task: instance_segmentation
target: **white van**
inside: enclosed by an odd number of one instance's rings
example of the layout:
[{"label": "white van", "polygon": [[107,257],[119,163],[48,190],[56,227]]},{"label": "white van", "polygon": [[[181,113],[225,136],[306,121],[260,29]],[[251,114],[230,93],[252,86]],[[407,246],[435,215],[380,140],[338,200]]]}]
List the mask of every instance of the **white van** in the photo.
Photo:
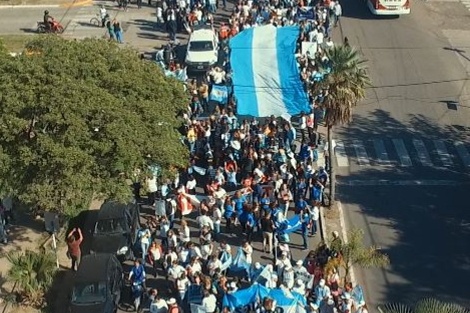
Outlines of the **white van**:
[{"label": "white van", "polygon": [[218,40],[216,32],[210,27],[194,30],[191,34],[188,42],[186,55],[185,62],[189,70],[196,71],[206,71],[216,64],[218,60]]}]

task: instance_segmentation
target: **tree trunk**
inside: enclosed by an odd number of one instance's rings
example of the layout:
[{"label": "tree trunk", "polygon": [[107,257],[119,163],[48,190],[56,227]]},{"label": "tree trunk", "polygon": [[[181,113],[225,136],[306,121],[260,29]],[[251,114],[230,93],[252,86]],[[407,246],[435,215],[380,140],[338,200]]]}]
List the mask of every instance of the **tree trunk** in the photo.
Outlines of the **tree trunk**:
[{"label": "tree trunk", "polygon": [[330,207],[334,205],[335,200],[336,184],[336,179],[335,175],[336,169],[336,165],[334,161],[334,148],[332,143],[333,141],[333,126],[328,126],[327,130],[328,150],[329,167],[330,181],[330,188],[329,186],[330,192],[329,197],[330,202],[329,203]]}]

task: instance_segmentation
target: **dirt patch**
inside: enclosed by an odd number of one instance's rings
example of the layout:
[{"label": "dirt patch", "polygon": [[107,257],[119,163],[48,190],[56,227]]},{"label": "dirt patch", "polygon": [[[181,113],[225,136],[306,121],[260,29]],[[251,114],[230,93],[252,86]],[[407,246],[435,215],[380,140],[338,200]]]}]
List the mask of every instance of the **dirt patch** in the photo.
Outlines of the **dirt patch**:
[{"label": "dirt patch", "polygon": [[1,6],[14,5],[64,5],[73,4],[79,1],[63,0],[0,0],[0,4]]},{"label": "dirt patch", "polygon": [[329,220],[335,220],[339,219],[339,211],[337,205],[333,205],[323,210],[325,218]]}]

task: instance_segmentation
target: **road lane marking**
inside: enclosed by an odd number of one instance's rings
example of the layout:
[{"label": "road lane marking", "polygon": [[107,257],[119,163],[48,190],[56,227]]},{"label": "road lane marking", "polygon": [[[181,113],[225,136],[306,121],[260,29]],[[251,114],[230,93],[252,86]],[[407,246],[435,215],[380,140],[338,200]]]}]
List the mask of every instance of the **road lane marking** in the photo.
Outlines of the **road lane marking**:
[{"label": "road lane marking", "polygon": [[431,161],[430,156],[423,141],[419,139],[413,139],[412,141],[418,155],[418,158],[422,166],[432,166],[432,162]]},{"label": "road lane marking", "polygon": [[384,144],[382,140],[376,139],[372,141],[374,142],[373,143],[377,158],[377,162],[381,165],[386,165],[384,166],[390,165],[390,161],[386,150]]},{"label": "road lane marking", "polygon": [[410,157],[408,153],[404,143],[402,139],[392,139],[392,141],[397,152],[397,154],[400,160],[400,165],[403,166],[412,166],[412,162]]},{"label": "road lane marking", "polygon": [[470,167],[470,155],[465,146],[463,142],[457,141],[459,142],[455,142],[454,145],[465,167]]},{"label": "road lane marking", "polygon": [[348,167],[349,165],[349,161],[345,151],[344,143],[341,141],[337,140],[336,142],[335,153],[338,166],[339,167]]},{"label": "road lane marking", "polygon": [[434,145],[436,149],[438,155],[444,167],[451,167],[453,164],[450,154],[449,154],[444,141],[442,140],[434,140]]},{"label": "road lane marking", "polygon": [[361,166],[366,166],[370,165],[370,163],[368,157],[367,152],[364,146],[361,141],[357,140],[354,140],[353,142],[353,146],[355,151],[358,163]]}]

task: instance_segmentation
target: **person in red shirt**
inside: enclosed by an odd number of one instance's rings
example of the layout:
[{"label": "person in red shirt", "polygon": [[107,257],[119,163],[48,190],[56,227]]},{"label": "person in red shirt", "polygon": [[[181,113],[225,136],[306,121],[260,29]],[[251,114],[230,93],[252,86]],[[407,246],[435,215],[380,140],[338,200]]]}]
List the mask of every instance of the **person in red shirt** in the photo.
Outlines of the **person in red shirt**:
[{"label": "person in red shirt", "polygon": [[[75,228],[68,234],[67,239],[68,250],[67,253],[68,255],[71,260],[71,268],[74,272],[75,271],[77,270],[80,262],[81,256],[81,252],[80,245],[83,240],[83,236],[80,228]],[[78,234],[78,238],[77,239],[75,235],[76,233]]]}]

